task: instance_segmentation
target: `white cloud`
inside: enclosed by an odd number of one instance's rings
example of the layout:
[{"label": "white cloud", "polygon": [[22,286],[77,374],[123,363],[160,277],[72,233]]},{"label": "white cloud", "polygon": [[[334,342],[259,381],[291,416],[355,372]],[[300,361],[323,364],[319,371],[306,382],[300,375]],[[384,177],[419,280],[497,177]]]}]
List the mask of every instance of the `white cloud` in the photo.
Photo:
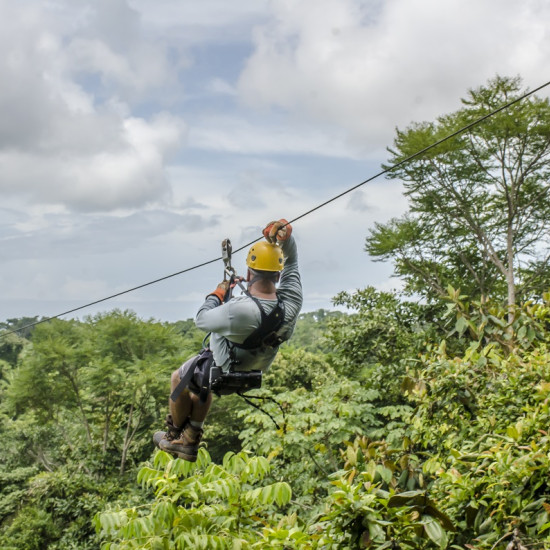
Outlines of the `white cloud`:
[{"label": "white cloud", "polygon": [[190,128],[188,142],[190,147],[212,151],[218,151],[247,154],[265,154],[318,155],[348,158],[359,158],[361,155],[358,149],[347,143],[342,131],[333,127],[313,126],[309,124],[300,124],[296,121],[263,119],[260,123],[235,115],[222,115],[213,117],[205,116],[196,121],[194,126]]},{"label": "white cloud", "polygon": [[532,87],[541,83],[541,70],[550,54],[550,38],[547,22],[550,18],[550,4],[534,0],[528,0],[521,4],[507,0],[498,3],[492,0],[450,0],[443,2],[432,0],[387,0],[383,3],[355,0],[281,0],[271,4],[272,16],[268,22],[256,28],[254,38],[256,47],[240,78],[239,89],[244,99],[251,105],[283,108],[311,121],[334,124],[346,130],[351,138],[365,148],[390,144],[395,125],[404,126],[415,120],[429,119],[457,107],[466,90],[484,83],[497,73],[514,76],[520,73]]},{"label": "white cloud", "polygon": [[[203,0],[199,2],[182,2],[178,0],[156,0],[152,2],[148,0],[130,0],[130,4],[137,9],[150,24],[165,30],[175,28],[197,28],[203,31],[202,39],[230,40],[238,38],[242,39],[242,27],[248,28],[254,20],[266,18],[266,10],[270,0],[240,0],[236,2],[227,2],[227,0]],[[223,36],[219,31],[220,27],[224,29]],[[213,33],[206,30],[212,29]],[[181,36],[184,41],[185,36]]]},{"label": "white cloud", "polygon": [[219,95],[236,96],[237,92],[236,88],[226,81],[218,77],[216,77],[207,83],[206,90],[208,93]]},{"label": "white cloud", "polygon": [[70,277],[72,276],[67,276],[60,286],[59,293],[69,299],[74,299],[78,300],[85,296],[104,296],[109,295],[112,291],[106,285],[105,281]]},{"label": "white cloud", "polygon": [[[157,201],[171,192],[164,171],[164,160],[179,143],[183,129],[181,121],[167,115],[159,115],[148,123],[142,119],[130,118],[119,121],[120,127],[102,143],[97,143],[102,131],[104,136],[106,127],[98,128],[100,135],[95,136],[84,133],[82,128],[74,128],[74,132],[70,132],[70,128],[61,128],[46,146],[49,154],[42,154],[32,149],[16,149],[6,148],[0,151],[0,189],[9,194],[24,194],[33,202],[61,203],[80,211],[109,210],[125,206],[138,206]],[[88,119],[92,131],[98,120],[81,118],[85,125]]]},{"label": "white cloud", "polygon": [[82,16],[76,29],[65,20],[54,18],[56,5],[30,3],[17,9],[10,2],[0,1],[0,47],[4,53],[0,61],[0,120],[0,191],[10,196],[24,196],[29,202],[60,204],[76,210],[111,210],[115,208],[144,205],[169,196],[170,188],[164,168],[172,153],[180,146],[186,127],[180,117],[158,111],[146,116],[131,115],[131,103],[145,94],[176,82],[164,46],[141,35],[138,14],[129,9],[124,1],[101,1],[96,4],[83,2],[80,6]]}]

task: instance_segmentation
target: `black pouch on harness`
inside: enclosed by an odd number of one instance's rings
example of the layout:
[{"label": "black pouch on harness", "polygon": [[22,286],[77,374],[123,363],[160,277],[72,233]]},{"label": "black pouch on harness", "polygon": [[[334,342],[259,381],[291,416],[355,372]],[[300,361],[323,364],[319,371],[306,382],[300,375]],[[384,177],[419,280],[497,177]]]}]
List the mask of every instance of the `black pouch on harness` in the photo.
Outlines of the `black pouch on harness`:
[{"label": "black pouch on harness", "polygon": [[243,393],[253,389],[257,389],[261,388],[262,378],[262,371],[233,371],[225,372],[219,367],[213,366],[210,371],[210,384],[212,391],[219,396],[224,395],[229,395],[235,393]]},{"label": "black pouch on harness", "polygon": [[214,363],[212,353],[210,349],[204,348],[194,360],[187,365],[185,371],[181,376],[180,381],[170,396],[171,400],[175,402],[186,387],[191,391],[199,396],[202,402],[205,402],[210,390],[210,372]]}]

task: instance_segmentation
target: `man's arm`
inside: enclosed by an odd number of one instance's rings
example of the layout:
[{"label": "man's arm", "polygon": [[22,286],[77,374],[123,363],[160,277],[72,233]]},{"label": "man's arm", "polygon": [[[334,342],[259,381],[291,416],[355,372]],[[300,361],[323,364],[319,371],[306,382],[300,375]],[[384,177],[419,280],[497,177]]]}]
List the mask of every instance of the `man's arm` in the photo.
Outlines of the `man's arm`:
[{"label": "man's arm", "polygon": [[227,333],[230,328],[230,320],[232,316],[227,306],[219,308],[218,306],[222,306],[226,300],[230,289],[230,281],[225,280],[218,284],[216,290],[207,295],[204,303],[200,308],[196,316],[195,323],[197,327],[208,332],[217,332],[221,334]]},{"label": "man's arm", "polygon": [[296,243],[292,234],[288,239],[280,242],[285,259],[285,264],[277,291],[277,295],[284,301],[288,316],[291,320],[297,317],[301,309],[303,301],[303,294],[301,280],[298,265],[298,256]]}]

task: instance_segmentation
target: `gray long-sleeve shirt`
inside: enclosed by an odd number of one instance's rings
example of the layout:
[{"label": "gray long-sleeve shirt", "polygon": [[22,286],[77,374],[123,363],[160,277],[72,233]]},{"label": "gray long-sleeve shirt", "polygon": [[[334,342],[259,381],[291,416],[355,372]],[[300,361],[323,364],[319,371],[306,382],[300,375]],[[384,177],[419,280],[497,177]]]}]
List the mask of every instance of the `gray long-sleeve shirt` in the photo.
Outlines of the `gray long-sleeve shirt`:
[{"label": "gray long-sleeve shirt", "polygon": [[[208,296],[198,312],[195,321],[197,327],[211,333],[210,345],[216,365],[227,371],[231,363],[230,350],[230,342],[242,343],[261,323],[261,314],[258,307],[251,298],[244,295],[234,297],[221,306],[219,299],[213,295]],[[284,322],[277,333],[287,339],[292,335],[303,301],[301,281],[298,268],[297,249],[293,236],[280,244],[285,258],[285,264],[276,294],[283,301],[285,311]],[[266,371],[276,356],[278,348],[268,348],[257,350],[246,350],[235,347],[233,352],[238,362],[233,368],[240,371],[259,370]],[[266,314],[270,313],[277,304],[277,300],[259,299]]]}]

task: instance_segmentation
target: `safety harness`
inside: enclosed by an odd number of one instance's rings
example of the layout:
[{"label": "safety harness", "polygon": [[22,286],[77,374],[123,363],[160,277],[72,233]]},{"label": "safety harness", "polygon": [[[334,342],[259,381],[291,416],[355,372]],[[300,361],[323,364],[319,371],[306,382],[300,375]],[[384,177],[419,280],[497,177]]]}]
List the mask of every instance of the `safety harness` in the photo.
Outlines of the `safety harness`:
[{"label": "safety harness", "polygon": [[278,297],[276,305],[269,314],[266,314],[260,301],[254,297],[246,290],[245,294],[252,299],[259,309],[261,314],[261,321],[259,327],[256,329],[241,343],[230,342],[230,346],[247,350],[269,347],[278,347],[285,339],[277,334],[283,323],[285,314],[284,303]]},{"label": "safety harness", "polygon": [[186,366],[185,370],[181,375],[180,381],[170,396],[172,401],[176,401],[184,389],[188,388],[199,396],[201,401],[205,402],[211,390],[218,395],[241,394],[252,389],[257,389],[261,387],[262,377],[262,371],[235,371],[233,367],[240,363],[236,357],[235,348],[247,350],[261,350],[268,347],[276,348],[286,339],[277,334],[284,321],[285,310],[283,301],[277,298],[277,303],[270,313],[266,314],[260,301],[249,293],[236,277],[235,271],[231,266],[231,242],[227,239],[222,242],[222,256],[225,265],[224,274],[224,281],[229,276],[230,287],[226,300],[231,299],[231,288],[237,283],[245,294],[252,299],[259,309],[261,316],[260,325],[241,343],[229,341],[231,363],[229,371],[225,372],[219,367],[214,364],[212,352],[206,344],[209,334],[205,338],[201,352]]},{"label": "safety harness", "polygon": [[[246,296],[253,300],[260,312],[261,318],[259,327],[252,332],[242,343],[230,342],[232,364],[238,364],[234,352],[234,348],[238,348],[247,350],[258,349],[269,347],[277,347],[286,339],[277,334],[283,323],[285,314],[284,305],[281,299],[277,296],[277,303],[270,313],[266,314],[260,301],[255,297],[244,287],[236,276],[235,271],[231,264],[232,245],[229,239],[225,239],[222,243],[222,258],[225,264],[224,271],[224,281],[229,275],[229,288],[226,300],[231,298],[232,288],[237,284]],[[259,277],[255,276],[250,282],[249,286],[255,282]]]}]

